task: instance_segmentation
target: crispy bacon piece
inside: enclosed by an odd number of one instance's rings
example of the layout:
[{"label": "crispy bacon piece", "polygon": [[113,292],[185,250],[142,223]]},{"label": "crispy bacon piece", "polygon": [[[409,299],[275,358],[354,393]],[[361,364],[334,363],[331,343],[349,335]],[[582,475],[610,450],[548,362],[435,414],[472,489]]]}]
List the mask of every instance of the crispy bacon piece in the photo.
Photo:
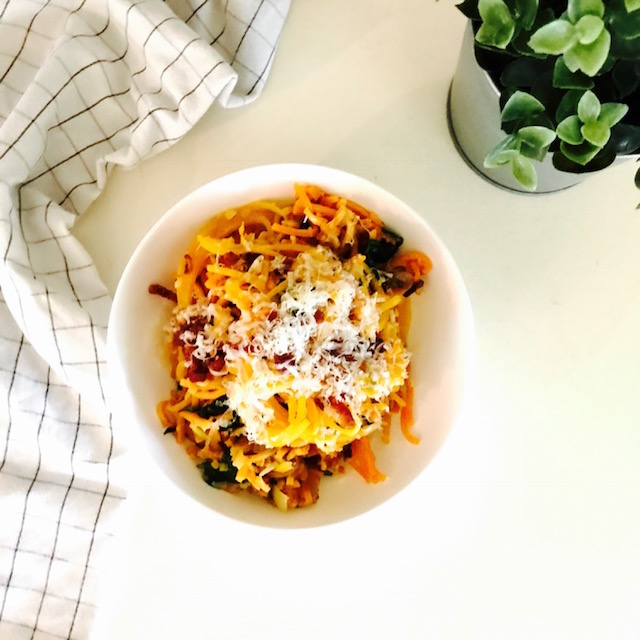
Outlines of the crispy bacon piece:
[{"label": "crispy bacon piece", "polygon": [[148,286],[148,292],[153,295],[157,295],[173,302],[173,303],[177,303],[177,294],[173,291],[167,288],[162,285],[154,283]]}]

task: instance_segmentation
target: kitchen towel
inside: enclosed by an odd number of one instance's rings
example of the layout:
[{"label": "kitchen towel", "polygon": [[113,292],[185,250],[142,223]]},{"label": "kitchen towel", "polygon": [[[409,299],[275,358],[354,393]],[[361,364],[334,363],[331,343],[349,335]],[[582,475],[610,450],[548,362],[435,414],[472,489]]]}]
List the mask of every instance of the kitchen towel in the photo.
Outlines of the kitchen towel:
[{"label": "kitchen towel", "polygon": [[70,232],[75,221],[98,196],[114,166],[128,168],[177,142],[215,102],[234,108],[256,99],[264,85],[289,8],[289,0],[4,0],[0,10],[0,639],[90,638],[96,607],[96,594],[113,525],[126,493],[122,438],[108,408],[105,342],[111,299],[88,254]]}]

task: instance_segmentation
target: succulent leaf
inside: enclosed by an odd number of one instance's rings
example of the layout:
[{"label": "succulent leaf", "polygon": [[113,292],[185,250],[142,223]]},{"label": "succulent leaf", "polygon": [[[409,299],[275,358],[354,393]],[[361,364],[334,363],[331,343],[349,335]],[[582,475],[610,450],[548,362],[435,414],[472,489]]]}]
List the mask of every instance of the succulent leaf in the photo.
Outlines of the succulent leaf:
[{"label": "succulent leaf", "polygon": [[514,12],[514,16],[517,23],[525,30],[531,29],[536,17],[538,9],[538,0],[514,0],[513,4]]},{"label": "succulent leaf", "polygon": [[572,115],[577,114],[577,106],[585,91],[575,90],[568,90],[562,98],[557,108],[555,115],[556,121],[559,122]]},{"label": "succulent leaf", "polygon": [[601,103],[595,94],[591,91],[586,91],[580,99],[577,106],[577,114],[581,121],[584,123],[597,120],[601,111]]},{"label": "succulent leaf", "polygon": [[559,138],[563,141],[569,144],[576,145],[581,144],[584,140],[581,128],[582,123],[577,115],[573,115],[566,118],[559,123],[556,131]]},{"label": "succulent leaf", "polygon": [[479,0],[478,5],[478,10],[483,21],[475,36],[476,40],[482,45],[504,49],[508,45],[515,32],[515,21],[508,7],[503,0]]},{"label": "succulent leaf", "polygon": [[625,7],[628,12],[630,13],[640,9],[640,0],[624,0]]},{"label": "succulent leaf", "polygon": [[497,167],[509,164],[519,155],[519,151],[512,149],[508,149],[500,152],[491,157],[492,158],[487,157],[484,164],[486,168],[497,168]]},{"label": "succulent leaf", "polygon": [[562,57],[558,57],[555,62],[553,76],[553,87],[560,89],[576,89],[581,90],[593,88],[594,84],[593,80],[579,71],[575,72],[571,72],[567,67]]},{"label": "succulent leaf", "polygon": [[516,134],[511,134],[503,139],[489,152],[484,161],[484,166],[487,168],[494,168],[502,165],[505,158],[511,159],[512,155],[510,152],[518,153],[517,146],[518,142]]},{"label": "succulent leaf", "polygon": [[582,125],[581,130],[585,140],[595,146],[601,148],[607,143],[611,135],[609,127],[605,124],[596,120],[594,121],[587,122]]},{"label": "succulent leaf", "polygon": [[580,20],[575,25],[578,36],[579,43],[583,45],[588,45],[595,41],[600,35],[605,26],[604,21],[600,18],[596,16],[588,14],[580,18]]},{"label": "succulent leaf", "polygon": [[518,136],[520,143],[520,154],[533,160],[542,161],[546,155],[550,144],[555,140],[556,136],[555,131],[546,127],[535,125],[521,128],[516,135]]},{"label": "succulent leaf", "polygon": [[621,123],[611,130],[611,143],[614,147],[616,154],[624,155],[637,153],[640,146],[640,126],[630,125]]},{"label": "succulent leaf", "polygon": [[547,147],[556,139],[556,132],[546,127],[538,126],[526,126],[519,130],[518,135],[522,141],[531,146],[542,149]]},{"label": "succulent leaf", "polygon": [[618,94],[619,98],[624,98],[635,92],[640,86],[640,63],[632,61],[620,60],[615,65],[612,70],[611,77]]},{"label": "succulent leaf", "polygon": [[591,160],[597,155],[601,148],[585,141],[580,145],[576,146],[561,142],[560,148],[564,156],[576,163],[582,166],[586,165]]},{"label": "succulent leaf", "polygon": [[575,24],[585,15],[593,15],[603,19],[605,11],[604,3],[600,0],[568,0],[567,9],[568,16],[570,21]]},{"label": "succulent leaf", "polygon": [[545,109],[543,104],[533,96],[523,91],[516,91],[507,101],[502,110],[501,118],[502,122],[508,122],[517,120],[530,118],[540,113],[543,113]]},{"label": "succulent leaf", "polygon": [[531,160],[520,155],[511,163],[512,172],[514,176],[523,187],[528,190],[533,191],[537,188],[537,176],[535,168]]},{"label": "succulent leaf", "polygon": [[578,42],[578,35],[575,26],[565,20],[559,19],[551,22],[541,27],[533,34],[529,40],[529,46],[538,53],[542,53],[552,55],[560,55],[570,50]]},{"label": "succulent leaf", "polygon": [[619,103],[606,103],[601,105],[601,111],[598,120],[610,128],[619,122],[627,113],[629,109],[627,105]]},{"label": "succulent leaf", "polygon": [[568,50],[564,52],[564,61],[568,68],[572,71],[580,70],[588,76],[593,77],[598,73],[606,61],[609,53],[611,42],[611,36],[607,30],[603,29],[598,38],[588,45],[577,43]]},{"label": "succulent leaf", "polygon": [[547,61],[529,57],[519,57],[510,62],[504,69],[500,77],[500,82],[503,86],[516,88],[521,87],[531,87],[541,75],[548,67]]}]

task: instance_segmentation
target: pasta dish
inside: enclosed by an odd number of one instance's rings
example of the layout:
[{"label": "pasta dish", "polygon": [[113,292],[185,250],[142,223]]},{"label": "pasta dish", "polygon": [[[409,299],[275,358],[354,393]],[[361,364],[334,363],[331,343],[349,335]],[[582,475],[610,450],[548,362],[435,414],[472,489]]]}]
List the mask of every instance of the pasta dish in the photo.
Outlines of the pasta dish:
[{"label": "pasta dish", "polygon": [[398,414],[401,430],[408,442],[417,443],[412,427],[412,387],[410,377],[410,355],[406,347],[411,295],[420,291],[432,263],[422,251],[399,251],[403,238],[386,228],[377,215],[356,203],[312,185],[296,185],[290,201],[257,201],[217,214],[202,228],[180,261],[171,287],[153,283],[148,290],[173,302],[167,344],[175,390],[158,407],[159,420],[195,460],[207,484],[233,492],[247,490],[286,510],[316,503],[322,477],[354,469],[369,483],[386,479],[377,467],[370,436],[378,431],[382,440],[389,442],[392,414]]}]

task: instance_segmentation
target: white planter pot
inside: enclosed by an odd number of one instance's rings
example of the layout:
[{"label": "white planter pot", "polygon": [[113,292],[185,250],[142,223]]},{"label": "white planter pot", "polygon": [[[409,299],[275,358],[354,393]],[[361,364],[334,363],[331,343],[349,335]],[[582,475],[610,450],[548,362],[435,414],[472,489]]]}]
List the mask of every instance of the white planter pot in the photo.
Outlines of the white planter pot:
[{"label": "white planter pot", "polygon": [[[448,103],[448,113],[450,130],[455,143],[462,156],[474,170],[491,182],[508,189],[528,193],[532,193],[521,186],[513,176],[509,166],[487,169],[483,165],[486,154],[507,135],[500,128],[499,92],[488,74],[477,63],[474,53],[474,37],[470,23],[465,31],[457,68],[451,84]],[[535,162],[538,178],[537,194],[561,190],[581,182],[588,174],[574,174],[556,170],[552,163],[551,155],[548,154],[543,162]]]}]

